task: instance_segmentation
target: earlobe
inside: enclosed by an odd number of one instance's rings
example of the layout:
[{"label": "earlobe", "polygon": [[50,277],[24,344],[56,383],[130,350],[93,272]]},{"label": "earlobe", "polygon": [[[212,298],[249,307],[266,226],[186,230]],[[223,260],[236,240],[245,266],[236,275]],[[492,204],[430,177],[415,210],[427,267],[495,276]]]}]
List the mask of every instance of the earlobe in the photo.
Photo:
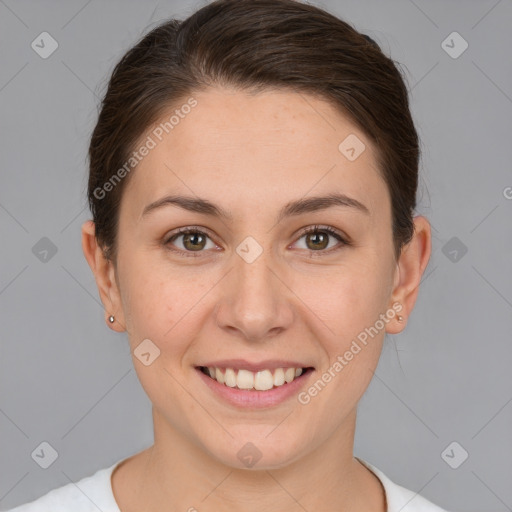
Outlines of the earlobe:
[{"label": "earlobe", "polygon": [[416,301],[422,276],[430,258],[431,250],[431,229],[428,220],[422,216],[416,216],[414,219],[414,233],[412,239],[402,250],[396,269],[394,287],[391,298],[391,304],[398,302],[403,306],[399,314],[403,317],[403,322],[399,322],[397,313],[397,322],[390,322],[387,327],[387,332],[391,334],[399,333],[404,328],[405,324],[413,309]]},{"label": "earlobe", "polygon": [[[113,264],[105,258],[102,248],[98,244],[95,235],[95,226],[93,220],[88,220],[82,226],[82,247],[84,255],[94,275],[101,300],[105,308],[105,321],[110,328],[118,332],[125,332],[124,321],[119,292],[116,281],[113,277]],[[110,319],[110,316],[114,318],[113,323]]]}]

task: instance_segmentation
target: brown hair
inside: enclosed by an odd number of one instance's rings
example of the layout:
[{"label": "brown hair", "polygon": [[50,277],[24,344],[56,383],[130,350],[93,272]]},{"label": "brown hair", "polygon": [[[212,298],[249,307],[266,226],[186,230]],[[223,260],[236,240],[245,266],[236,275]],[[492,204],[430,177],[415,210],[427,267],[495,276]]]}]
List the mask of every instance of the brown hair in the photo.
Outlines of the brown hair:
[{"label": "brown hair", "polygon": [[[116,261],[116,237],[122,192],[130,175],[126,170],[126,163],[143,134],[172,106],[206,87],[226,85],[253,92],[269,89],[285,89],[312,94],[330,102],[366,134],[377,147],[379,169],[391,196],[393,239],[396,259],[400,254],[402,247],[410,241],[414,232],[413,213],[415,206],[420,151],[418,137],[409,109],[408,94],[403,78],[394,61],[385,55],[374,41],[335,16],[317,7],[294,0],[216,0],[202,8],[183,21],[170,19],[153,29],[125,54],[113,70],[89,147],[88,201],[96,228],[96,237],[107,258]],[[124,165],[125,171],[114,186],[104,187]]]}]

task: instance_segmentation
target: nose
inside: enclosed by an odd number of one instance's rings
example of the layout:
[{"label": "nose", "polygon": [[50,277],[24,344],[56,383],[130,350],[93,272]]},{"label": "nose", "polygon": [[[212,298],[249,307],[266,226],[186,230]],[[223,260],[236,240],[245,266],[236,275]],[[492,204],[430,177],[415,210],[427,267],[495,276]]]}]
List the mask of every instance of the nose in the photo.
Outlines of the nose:
[{"label": "nose", "polygon": [[285,276],[281,275],[277,265],[273,265],[265,250],[257,259],[249,263],[237,254],[233,254],[234,267],[223,282],[223,288],[221,297],[215,309],[216,322],[219,327],[250,342],[266,341],[270,337],[275,336],[288,328],[293,320],[292,292],[286,284]]}]

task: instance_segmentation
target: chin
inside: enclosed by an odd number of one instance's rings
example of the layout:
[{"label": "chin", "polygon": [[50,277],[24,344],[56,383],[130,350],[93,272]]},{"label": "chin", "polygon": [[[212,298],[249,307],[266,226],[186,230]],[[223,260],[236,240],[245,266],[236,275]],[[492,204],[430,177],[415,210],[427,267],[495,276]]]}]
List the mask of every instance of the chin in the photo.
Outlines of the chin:
[{"label": "chin", "polygon": [[226,466],[237,469],[260,470],[273,470],[285,467],[301,457],[301,448],[295,438],[285,429],[278,434],[273,429],[277,426],[262,425],[257,427],[244,426],[235,434],[230,430],[233,437],[227,435],[221,440],[211,440],[205,448],[210,452],[213,457]]}]

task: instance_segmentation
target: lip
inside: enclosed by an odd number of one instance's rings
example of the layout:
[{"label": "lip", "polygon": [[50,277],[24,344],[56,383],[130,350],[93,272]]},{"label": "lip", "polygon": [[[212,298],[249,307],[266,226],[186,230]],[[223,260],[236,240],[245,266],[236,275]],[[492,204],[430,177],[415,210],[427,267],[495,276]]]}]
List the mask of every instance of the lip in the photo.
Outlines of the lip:
[{"label": "lip", "polygon": [[296,378],[290,383],[286,383],[281,386],[264,391],[252,390],[241,390],[237,388],[232,388],[218,382],[201,371],[200,367],[196,367],[195,370],[199,377],[218,398],[236,407],[246,409],[258,409],[276,406],[297,395],[302,388],[306,386],[311,376],[314,372],[313,368],[309,367],[307,371],[300,376]]},{"label": "lip", "polygon": [[280,368],[313,368],[312,364],[306,364],[290,360],[265,360],[258,362],[252,362],[242,359],[226,359],[213,362],[208,362],[197,365],[197,367],[201,366],[206,367],[214,367],[223,369],[230,368],[238,370],[241,369],[253,372],[262,371],[266,369],[273,370]]}]

